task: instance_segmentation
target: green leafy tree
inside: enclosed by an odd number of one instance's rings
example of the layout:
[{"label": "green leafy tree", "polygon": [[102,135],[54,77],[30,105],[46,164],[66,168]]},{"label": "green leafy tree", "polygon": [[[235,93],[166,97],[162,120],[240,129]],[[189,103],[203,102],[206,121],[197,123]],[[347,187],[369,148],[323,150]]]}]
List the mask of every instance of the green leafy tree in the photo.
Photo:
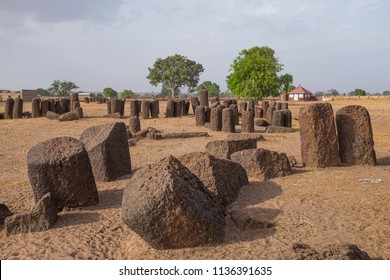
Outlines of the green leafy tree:
[{"label": "green leafy tree", "polygon": [[354,94],[357,96],[365,96],[366,95],[366,91],[362,89],[357,88],[357,89],[354,90]]},{"label": "green leafy tree", "polygon": [[103,95],[107,98],[114,98],[118,96],[118,94],[114,89],[110,88],[104,88],[103,91]]},{"label": "green leafy tree", "polygon": [[37,91],[38,95],[41,96],[50,96],[53,94],[49,93],[51,92],[42,88],[38,88]]},{"label": "green leafy tree", "polygon": [[293,81],[293,76],[291,74],[287,73],[283,75],[282,75],[279,77],[281,85],[281,90],[284,92],[290,92],[293,88],[294,86],[292,85]]},{"label": "green leafy tree", "polygon": [[135,93],[131,90],[123,90],[119,95],[120,98],[123,99],[129,98],[133,98],[135,97]]},{"label": "green leafy tree", "polygon": [[52,95],[61,96],[65,96],[70,95],[71,91],[75,89],[80,88],[73,82],[64,80],[62,81],[58,80],[54,80],[54,81],[48,90],[51,94]]},{"label": "green leafy tree", "polygon": [[[171,89],[167,88],[163,83],[161,90],[161,91],[158,95],[157,93],[157,97],[164,97],[171,96],[172,92],[171,94]],[[179,96],[180,94],[180,90],[178,87],[175,91],[175,96]]]},{"label": "green leafy tree", "polygon": [[199,93],[200,90],[207,90],[210,97],[211,96],[216,96],[218,97],[220,93],[220,89],[219,85],[210,81],[205,81],[199,85],[196,89]]},{"label": "green leafy tree", "polygon": [[175,97],[175,91],[186,85],[190,89],[195,88],[199,81],[199,76],[204,70],[202,65],[181,55],[175,54],[164,59],[158,58],[155,62],[152,68],[148,68],[149,70],[149,74],[147,77],[151,85],[156,86],[161,83],[162,84],[171,91],[171,95]]},{"label": "green leafy tree", "polygon": [[280,80],[277,73],[283,70],[283,65],[279,63],[278,58],[275,58],[273,50],[267,46],[261,47],[255,46],[248,50],[246,49],[242,50],[237,58],[233,62],[230,69],[231,74],[227,76],[227,85],[234,95],[246,98],[254,98],[252,97],[263,98],[269,96],[279,96]]}]

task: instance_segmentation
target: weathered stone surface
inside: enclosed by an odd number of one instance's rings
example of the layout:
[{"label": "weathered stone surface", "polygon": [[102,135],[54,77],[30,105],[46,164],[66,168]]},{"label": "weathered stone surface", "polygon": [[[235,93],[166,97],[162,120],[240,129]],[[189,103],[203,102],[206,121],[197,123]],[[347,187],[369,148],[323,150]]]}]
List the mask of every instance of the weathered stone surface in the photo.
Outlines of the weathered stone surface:
[{"label": "weathered stone surface", "polygon": [[295,253],[293,259],[302,260],[371,260],[370,256],[365,252],[360,249],[357,245],[353,244],[346,243],[338,244],[333,244],[317,249],[313,249],[306,244],[302,243],[296,243],[291,247]]},{"label": "weathered stone surface", "polygon": [[272,121],[271,125],[274,126],[284,127],[285,126],[284,119],[284,115],[283,111],[279,110],[275,110],[273,113]]},{"label": "weathered stone surface", "polygon": [[205,121],[206,123],[210,123],[211,115],[211,111],[210,107],[206,106],[204,107],[205,111]]},{"label": "weathered stone surface", "polygon": [[175,102],[171,97],[169,100],[168,98],[166,109],[166,118],[171,118],[175,116]]},{"label": "weathered stone surface", "polygon": [[200,101],[199,101],[198,97],[191,97],[191,105],[194,115],[195,113],[195,111],[196,107],[200,105]]},{"label": "weathered stone surface", "polygon": [[211,103],[210,108],[210,109],[214,109],[215,108],[219,105],[220,105],[222,104],[218,101]]},{"label": "weathered stone surface", "polygon": [[1,227],[4,223],[4,220],[8,217],[13,215],[13,214],[8,208],[5,204],[0,204],[0,225]]},{"label": "weathered stone surface", "polygon": [[235,201],[242,186],[248,184],[248,178],[245,169],[240,164],[224,159],[217,158],[208,153],[200,152],[195,152],[183,155],[178,158],[181,162],[186,167],[201,180],[205,187],[215,195],[224,206],[226,206]]},{"label": "weathered stone surface", "polygon": [[141,115],[143,119],[149,119],[150,117],[150,102],[146,100],[143,100],[141,104]]},{"label": "weathered stone surface", "polygon": [[254,139],[257,141],[263,141],[265,140],[263,136],[264,135],[253,133],[246,134],[244,133],[241,133],[237,134],[228,134],[226,137],[227,140],[241,140]]},{"label": "weathered stone surface", "polygon": [[13,117],[14,104],[15,102],[13,98],[9,97],[8,97],[6,101],[5,108],[4,118],[7,119],[12,119]]},{"label": "weathered stone surface", "polygon": [[210,130],[215,131],[221,131],[222,129],[222,110],[221,110],[217,108],[213,108],[212,110],[211,108],[210,126]]},{"label": "weathered stone surface", "polygon": [[230,159],[232,153],[247,149],[253,149],[257,147],[257,140],[255,139],[246,139],[242,140],[218,140],[210,142],[206,145],[205,150],[207,152],[213,155],[218,158],[225,159]]},{"label": "weathered stone surface", "polygon": [[129,129],[132,134],[139,132],[141,130],[141,126],[139,118],[136,116],[131,116],[129,119]]},{"label": "weathered stone surface", "polygon": [[275,126],[271,126],[273,125],[269,126],[268,126],[266,130],[266,133],[291,133],[296,131],[295,129],[287,127]]},{"label": "weathered stone surface", "polygon": [[81,107],[77,107],[74,112],[78,118],[79,119],[83,118],[84,117],[83,108]]},{"label": "weathered stone surface", "polygon": [[267,122],[267,123],[271,124],[272,122],[273,114],[275,110],[274,107],[270,106],[271,107],[267,108],[265,116],[265,118]]},{"label": "weathered stone surface", "polygon": [[229,108],[232,103],[232,101],[230,100],[223,100],[223,103],[222,104],[227,108]]},{"label": "weathered stone surface", "polygon": [[130,117],[136,116],[134,117],[139,117],[139,109],[138,100],[130,100]]},{"label": "weathered stone surface", "polygon": [[42,100],[41,107],[41,109],[42,117],[46,117],[46,113],[50,111],[49,108],[49,100]]},{"label": "weathered stone surface", "polygon": [[212,104],[216,102],[219,102],[219,97],[214,97],[216,96],[210,98],[210,103]]},{"label": "weathered stone surface", "polygon": [[60,100],[56,100],[55,103],[55,111],[56,113],[61,115],[62,114],[66,112],[62,109],[60,102]]},{"label": "weathered stone surface", "polygon": [[264,112],[262,108],[260,107],[255,107],[255,118],[262,118],[264,117],[263,112]]},{"label": "weathered stone surface", "polygon": [[242,112],[247,110],[247,102],[243,101],[239,103],[239,113],[243,113]]},{"label": "weathered stone surface", "polygon": [[79,140],[69,137],[58,137],[40,143],[31,148],[27,156],[28,166],[28,174],[36,202],[49,192],[57,203],[59,210],[65,207],[73,208],[97,204],[99,200],[96,186],[88,154],[84,146]]},{"label": "weathered stone surface", "polygon": [[41,113],[40,104],[41,103],[39,98],[33,98],[32,101],[32,118],[36,118],[41,117]]},{"label": "weathered stone surface", "polygon": [[366,108],[358,105],[350,105],[352,106],[347,106],[340,109],[336,112],[336,119],[338,138],[340,157],[340,161],[349,165],[376,165],[376,154],[374,148],[374,143],[371,122],[369,113]]},{"label": "weathered stone surface", "polygon": [[53,112],[49,111],[47,111],[45,115],[46,117],[47,118],[51,120],[58,120],[59,118],[61,116]]},{"label": "weathered stone surface", "polygon": [[261,106],[263,110],[263,117],[267,116],[266,115],[266,112],[270,105],[269,106],[269,101],[267,101],[263,100],[261,104]]},{"label": "weathered stone surface", "polygon": [[150,102],[150,114],[151,118],[158,118],[159,116],[159,102],[158,100],[154,100]]},{"label": "weathered stone surface", "polygon": [[286,109],[282,110],[284,117],[284,126],[287,127],[291,128],[292,126],[292,114],[290,110]]},{"label": "weathered stone surface", "polygon": [[129,181],[124,191],[122,203],[122,218],[125,224],[138,234],[151,246],[158,249],[170,249],[218,244],[224,240],[225,218],[224,208],[218,200],[204,187],[203,183],[178,160],[171,156],[153,165],[149,165],[137,171]]},{"label": "weathered stone surface", "polygon": [[266,121],[261,119],[257,119],[256,121],[255,119],[255,125],[258,126],[264,127],[269,125]]},{"label": "weathered stone surface", "polygon": [[233,110],[229,108],[227,108],[222,110],[222,131],[230,133],[235,133],[235,122]]},{"label": "weathered stone surface", "polygon": [[189,114],[190,102],[188,101],[184,101],[183,110],[183,115],[187,115]]},{"label": "weathered stone surface", "polygon": [[[71,111],[74,112],[77,108],[81,106],[79,101],[75,101],[72,103],[72,107]],[[57,113],[57,110],[56,111]]]},{"label": "weathered stone surface", "polygon": [[93,173],[96,181],[111,181],[123,176],[131,173],[131,165],[130,154],[128,146],[126,125],[122,122],[117,122],[115,123],[110,123],[88,128],[82,134],[80,140],[84,144],[91,162]]},{"label": "weathered stone surface", "polygon": [[275,109],[278,110],[282,110],[282,103],[280,102],[276,102]]},{"label": "weathered stone surface", "polygon": [[104,116],[102,117],[108,118],[121,119],[122,117],[120,113],[118,112],[114,113],[111,113]]},{"label": "weathered stone surface", "polygon": [[78,120],[79,118],[77,114],[76,114],[75,111],[71,112],[65,113],[59,116],[58,120],[61,121],[69,121]]},{"label": "weathered stone surface", "polygon": [[200,106],[209,106],[208,97],[208,91],[206,90],[203,90],[199,91],[199,94]]},{"label": "weathered stone surface", "polygon": [[5,227],[6,235],[34,232],[44,231],[48,230],[54,226],[57,219],[57,205],[55,201],[52,197],[50,193],[47,193],[38,201],[35,207],[31,212],[19,214],[15,214],[5,219]]},{"label": "weathered stone surface", "polygon": [[13,117],[13,119],[17,119],[22,118],[23,112],[23,99],[19,97],[14,100]]},{"label": "weathered stone surface", "polygon": [[148,133],[146,137],[149,139],[154,140],[170,139],[185,138],[204,137],[210,137],[210,135],[206,132],[188,132],[168,133],[154,132],[152,133]]},{"label": "weathered stone surface", "polygon": [[197,126],[204,126],[205,122],[206,122],[205,107],[203,106],[197,106],[195,110],[196,127]]},{"label": "weathered stone surface", "polygon": [[70,96],[70,108],[72,112],[76,107],[74,104],[75,102],[79,102],[79,98],[78,93],[71,93]]},{"label": "weathered stone surface", "polygon": [[179,117],[183,116],[183,100],[179,99],[176,99],[175,102],[174,115],[175,117]]},{"label": "weathered stone surface", "polygon": [[340,159],[338,149],[338,142],[332,107],[330,103],[318,103],[316,104],[307,105],[301,108],[299,115],[300,134],[301,144],[301,155],[303,164],[310,167],[322,167],[336,166],[340,163]]},{"label": "weathered stone surface", "polygon": [[292,169],[289,162],[287,155],[284,153],[279,153],[272,151],[260,148],[258,149],[243,150],[232,154],[231,157],[232,160],[242,165],[245,169],[249,178],[253,178],[261,181],[270,179],[272,178],[286,176],[292,174]]},{"label": "weathered stone surface", "polygon": [[55,106],[55,100],[53,98],[49,98],[51,99],[48,99],[48,110],[52,112],[56,113]]},{"label": "weathered stone surface", "polygon": [[253,133],[254,131],[254,111],[250,110],[246,111],[243,111],[242,114],[242,119],[241,132],[246,133]]},{"label": "weathered stone surface", "polygon": [[293,156],[289,156],[288,159],[290,163],[291,167],[295,167],[297,165],[297,161],[295,157]]},{"label": "weathered stone surface", "polygon": [[282,102],[281,105],[281,109],[284,110],[288,109],[288,103],[286,102]]},{"label": "weathered stone surface", "polygon": [[233,111],[234,121],[235,125],[239,125],[239,112],[237,104],[232,104],[228,107]]},{"label": "weathered stone surface", "polygon": [[252,99],[248,101],[247,111],[252,111],[253,115],[255,111],[255,101]]}]

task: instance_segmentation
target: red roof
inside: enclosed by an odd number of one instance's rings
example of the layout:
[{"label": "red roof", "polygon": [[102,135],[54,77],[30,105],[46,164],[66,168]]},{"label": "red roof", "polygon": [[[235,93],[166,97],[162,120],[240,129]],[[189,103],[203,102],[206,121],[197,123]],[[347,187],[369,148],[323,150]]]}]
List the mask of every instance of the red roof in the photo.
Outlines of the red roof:
[{"label": "red roof", "polygon": [[311,92],[304,88],[300,85],[299,86],[295,88],[295,89],[288,93],[291,94],[312,94]]}]

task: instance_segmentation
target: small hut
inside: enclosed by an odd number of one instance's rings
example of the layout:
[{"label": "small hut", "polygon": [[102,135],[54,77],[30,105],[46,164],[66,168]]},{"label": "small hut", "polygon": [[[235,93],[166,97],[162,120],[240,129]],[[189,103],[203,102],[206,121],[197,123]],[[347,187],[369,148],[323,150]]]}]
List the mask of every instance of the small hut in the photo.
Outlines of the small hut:
[{"label": "small hut", "polygon": [[307,101],[312,100],[313,96],[313,94],[308,90],[299,85],[299,86],[295,88],[295,89],[288,93],[288,98],[289,100],[300,101]]}]

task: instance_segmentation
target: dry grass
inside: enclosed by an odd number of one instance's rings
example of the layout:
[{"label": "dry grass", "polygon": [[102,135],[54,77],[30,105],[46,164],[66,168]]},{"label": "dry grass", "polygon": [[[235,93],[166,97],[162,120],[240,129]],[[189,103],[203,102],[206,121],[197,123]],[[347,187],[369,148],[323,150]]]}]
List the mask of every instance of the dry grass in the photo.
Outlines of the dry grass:
[{"label": "dry grass", "polygon": [[[6,237],[3,228],[0,233],[0,259],[278,259],[290,257],[292,242],[303,242],[313,246],[341,242],[355,243],[372,257],[390,260],[390,100],[337,100],[331,102],[335,111],[345,105],[356,104],[365,106],[371,114],[375,144],[379,165],[374,167],[338,167],[323,169],[295,168],[293,175],[244,186],[237,201],[231,205],[230,209],[240,209],[275,224],[273,228],[239,231],[227,217],[226,242],[220,246],[158,251],[151,248],[138,236],[122,223],[120,214],[122,191],[131,175],[109,183],[97,183],[101,202],[96,206],[62,212],[54,228],[46,232],[17,235]],[[29,211],[34,205],[33,194],[27,177],[27,153],[32,146],[49,138],[66,135],[78,138],[85,128],[95,125],[118,120],[101,118],[105,113],[105,105],[82,104],[86,118],[75,122],[65,122],[51,121],[45,118],[0,121],[0,203],[4,203],[14,212]],[[225,139],[227,133],[211,132],[206,128],[195,127],[195,118],[191,115],[182,118],[141,120],[142,128],[152,126],[163,132],[196,131],[207,131],[212,137],[153,141],[145,139],[130,149],[132,164],[134,170],[169,155],[175,156],[194,151],[203,151],[208,140]],[[300,163],[300,146],[299,131],[291,134],[264,135],[266,141],[258,142],[257,146],[294,155]],[[381,178],[385,182],[378,184],[361,184],[357,181],[363,178]],[[294,117],[298,115],[299,110],[304,103],[294,103],[289,105]],[[298,122],[294,119],[293,126],[298,129]],[[3,111],[4,103],[0,103],[0,111]],[[27,103],[25,111],[32,105]],[[258,132],[264,131],[259,127]]]}]

